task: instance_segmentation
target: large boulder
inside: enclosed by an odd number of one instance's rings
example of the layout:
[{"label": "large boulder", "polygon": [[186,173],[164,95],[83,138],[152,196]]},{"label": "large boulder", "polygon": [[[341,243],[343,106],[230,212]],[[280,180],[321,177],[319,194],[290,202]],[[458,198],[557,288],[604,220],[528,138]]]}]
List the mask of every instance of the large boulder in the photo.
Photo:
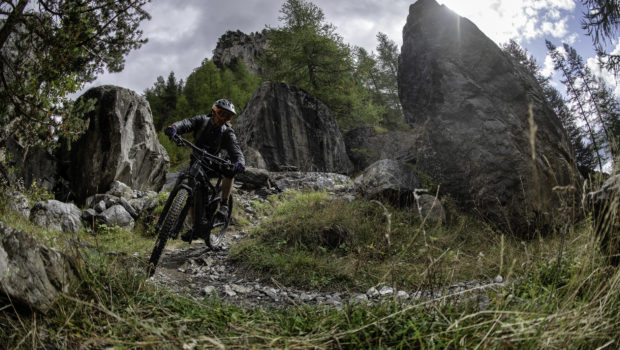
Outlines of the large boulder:
[{"label": "large boulder", "polygon": [[620,174],[616,174],[608,179],[598,190],[588,193],[588,207],[592,212],[595,234],[599,237],[603,254],[615,265],[620,265]]},{"label": "large boulder", "polygon": [[35,203],[30,212],[30,221],[35,224],[49,230],[54,230],[72,233],[78,232],[83,226],[81,220],[81,212],[79,208],[72,203],[65,203],[55,200],[48,200]]},{"label": "large boulder", "polygon": [[54,249],[37,243],[33,237],[26,233],[8,227],[4,222],[0,222],[0,297],[8,296],[12,302],[27,306],[40,312],[47,312],[54,304],[60,293],[67,293],[71,282],[75,276],[73,265],[70,259]]},{"label": "large boulder", "polygon": [[157,191],[164,185],[166,172],[169,166],[169,158],[164,148],[159,144],[154,126],[151,112],[148,102],[138,94],[130,90],[114,86],[101,86],[90,89],[79,98],[84,99],[96,99],[95,109],[84,118],[89,128],[82,136],[62,153],[62,170],[65,177],[70,183],[76,200],[81,204],[90,195],[106,192],[113,180],[118,180],[137,190],[152,190]]},{"label": "large boulder", "polygon": [[267,39],[264,34],[256,32],[248,35],[238,30],[236,31],[228,31],[220,37],[213,53],[213,63],[217,66],[221,68],[234,65],[239,62],[243,62],[250,72],[260,74],[262,71],[258,62],[258,58],[267,44]]},{"label": "large boulder", "polygon": [[402,206],[414,204],[414,191],[420,187],[420,182],[412,168],[406,164],[390,159],[384,159],[376,162],[367,167],[362,174],[355,178],[355,190],[362,195],[371,199],[387,200],[393,204]]},{"label": "large boulder", "polygon": [[388,131],[377,131],[376,127],[368,126],[361,126],[353,129],[347,132],[344,137],[347,153],[354,166],[354,171],[362,171],[375,162],[384,159],[407,159],[410,152],[416,148],[415,137],[417,136],[411,131],[390,130]]},{"label": "large boulder", "polygon": [[577,188],[581,178],[576,171],[574,154],[561,123],[545,100],[543,92],[535,78],[487,37],[468,19],[460,17],[446,7],[433,0],[419,0],[410,6],[408,19],[403,31],[403,43],[399,60],[399,94],[407,123],[418,133],[416,153],[411,155],[418,168],[440,184],[442,191],[449,193],[465,208],[470,208],[485,217],[501,231],[526,236],[535,230],[548,228],[562,202],[554,190],[555,186],[572,186]]},{"label": "large boulder", "polygon": [[285,171],[290,170],[347,173],[352,170],[352,165],[347,155],[343,138],[334,116],[325,104],[302,89],[284,83],[266,82],[259,87],[238,119],[237,133],[244,149],[252,148],[259,152],[268,171]]}]

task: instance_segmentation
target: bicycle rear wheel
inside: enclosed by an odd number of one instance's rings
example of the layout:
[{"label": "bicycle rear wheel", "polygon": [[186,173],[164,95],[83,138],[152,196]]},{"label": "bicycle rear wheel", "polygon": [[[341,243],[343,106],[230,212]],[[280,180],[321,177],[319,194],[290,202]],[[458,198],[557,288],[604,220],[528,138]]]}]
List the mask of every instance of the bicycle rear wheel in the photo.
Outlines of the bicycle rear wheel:
[{"label": "bicycle rear wheel", "polygon": [[233,195],[231,194],[227,203],[228,209],[228,214],[224,221],[218,221],[216,216],[218,211],[214,211],[210,219],[211,227],[208,237],[204,242],[211,248],[219,248],[222,244],[224,236],[230,223],[232,214],[233,206]]},{"label": "bicycle rear wheel", "polygon": [[189,195],[186,189],[182,188],[177,193],[167,213],[162,213],[165,217],[157,238],[156,242],[149,260],[147,271],[149,277],[153,275],[162,253],[168,239],[176,234],[175,229],[181,226],[177,224],[185,219],[185,215],[181,215],[186,204]]}]

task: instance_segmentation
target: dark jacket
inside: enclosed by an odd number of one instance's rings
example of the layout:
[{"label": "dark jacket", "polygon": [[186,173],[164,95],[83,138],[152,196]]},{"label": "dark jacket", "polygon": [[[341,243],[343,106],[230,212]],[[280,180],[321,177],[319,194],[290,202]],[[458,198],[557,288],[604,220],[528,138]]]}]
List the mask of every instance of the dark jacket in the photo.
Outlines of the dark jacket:
[{"label": "dark jacket", "polygon": [[230,124],[226,123],[221,127],[218,127],[210,122],[211,115],[197,115],[197,116],[179,121],[172,124],[179,134],[181,134],[193,131],[194,139],[197,146],[205,149],[210,153],[216,155],[223,149],[227,151],[231,159],[232,163],[239,162],[245,165],[245,158],[238,144],[236,136]]}]

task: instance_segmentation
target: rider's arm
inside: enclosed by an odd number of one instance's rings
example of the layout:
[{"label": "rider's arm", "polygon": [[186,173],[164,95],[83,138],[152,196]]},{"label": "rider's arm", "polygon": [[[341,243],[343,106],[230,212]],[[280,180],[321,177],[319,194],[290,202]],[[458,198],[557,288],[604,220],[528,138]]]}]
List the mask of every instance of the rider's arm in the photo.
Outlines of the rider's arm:
[{"label": "rider's arm", "polygon": [[198,115],[193,117],[178,121],[170,125],[176,129],[177,133],[182,134],[196,130],[205,122],[206,116],[204,115]]},{"label": "rider's arm", "polygon": [[241,162],[245,167],[245,159],[237,140],[234,130],[229,126],[225,132],[222,142],[223,148],[227,151],[231,158],[232,163]]}]

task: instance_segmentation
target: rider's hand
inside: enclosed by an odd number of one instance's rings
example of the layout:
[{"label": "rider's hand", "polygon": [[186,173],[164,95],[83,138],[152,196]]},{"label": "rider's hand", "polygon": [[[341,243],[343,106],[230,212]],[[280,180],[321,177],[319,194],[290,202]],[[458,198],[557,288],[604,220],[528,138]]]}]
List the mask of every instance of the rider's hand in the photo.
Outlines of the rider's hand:
[{"label": "rider's hand", "polygon": [[167,126],[163,133],[171,139],[176,135],[177,131],[175,127],[171,126]]},{"label": "rider's hand", "polygon": [[245,165],[239,161],[235,163],[233,167],[233,171],[235,174],[242,173],[245,171]]}]

